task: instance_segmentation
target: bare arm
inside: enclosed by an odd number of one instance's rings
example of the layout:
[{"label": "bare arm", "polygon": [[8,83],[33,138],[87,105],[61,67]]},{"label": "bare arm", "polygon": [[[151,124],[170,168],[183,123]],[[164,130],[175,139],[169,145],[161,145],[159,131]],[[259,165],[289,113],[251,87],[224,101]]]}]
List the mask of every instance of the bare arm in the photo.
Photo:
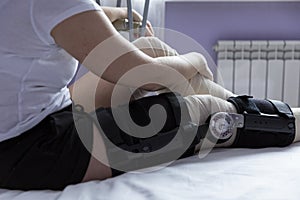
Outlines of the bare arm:
[{"label": "bare arm", "polygon": [[[98,62],[85,66],[95,74],[112,83],[117,83],[120,78],[125,73],[134,68],[141,65],[148,65],[154,69],[161,69],[156,73],[158,74],[157,79],[167,78],[169,75],[169,71],[170,67],[176,70],[188,79],[194,76],[197,71],[194,66],[198,63],[190,63],[194,61],[189,61],[190,54],[166,60],[166,58],[151,58],[138,49],[132,44],[118,34],[103,11],[88,11],[73,16],[65,20],[54,28],[51,33],[56,43],[68,52],[81,63],[83,62],[95,47],[105,43],[105,42],[109,41],[111,51],[105,51],[99,52],[99,58]],[[102,65],[103,61],[107,60],[107,56],[113,56],[107,54],[114,54],[117,49],[121,49],[127,53],[121,56],[117,56],[115,60],[107,66]],[[152,81],[155,83],[144,86],[144,89],[154,90],[162,88],[159,84],[155,84],[156,79]],[[134,82],[123,83],[128,86],[136,86]],[[113,37],[113,40],[108,39]]]}]

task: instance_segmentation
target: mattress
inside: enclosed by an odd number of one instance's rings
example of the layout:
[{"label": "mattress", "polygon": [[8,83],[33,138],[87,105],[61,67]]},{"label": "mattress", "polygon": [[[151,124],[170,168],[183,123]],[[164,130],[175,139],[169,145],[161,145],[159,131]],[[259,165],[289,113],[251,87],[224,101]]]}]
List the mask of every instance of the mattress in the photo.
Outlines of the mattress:
[{"label": "mattress", "polygon": [[0,190],[0,199],[3,200],[70,200],[95,200],[114,199],[121,200],[125,199],[142,200],[198,200],[202,199],[213,200],[278,200],[300,200],[300,143],[297,143],[285,148],[245,149],[232,149],[226,148],[215,149],[205,157],[201,159],[196,155],[182,160],[178,160],[168,167],[152,172],[140,174],[134,173],[129,173],[103,181],[95,181],[69,186],[62,191],[18,191]]}]

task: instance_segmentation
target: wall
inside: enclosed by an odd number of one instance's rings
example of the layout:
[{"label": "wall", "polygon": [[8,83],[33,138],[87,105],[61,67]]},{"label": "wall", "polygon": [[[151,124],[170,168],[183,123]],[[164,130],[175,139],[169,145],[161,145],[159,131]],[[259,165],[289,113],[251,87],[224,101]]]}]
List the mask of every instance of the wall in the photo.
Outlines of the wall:
[{"label": "wall", "polygon": [[[166,2],[165,9],[165,27],[171,29],[184,33],[191,37],[203,46],[213,58],[215,60],[216,56],[212,48],[212,46],[216,44],[217,40],[229,40],[234,39],[241,40],[245,39],[262,40],[279,40],[283,39],[292,40],[300,40],[300,2],[187,2],[177,2]],[[180,48],[182,43],[166,39],[166,41]]]}]

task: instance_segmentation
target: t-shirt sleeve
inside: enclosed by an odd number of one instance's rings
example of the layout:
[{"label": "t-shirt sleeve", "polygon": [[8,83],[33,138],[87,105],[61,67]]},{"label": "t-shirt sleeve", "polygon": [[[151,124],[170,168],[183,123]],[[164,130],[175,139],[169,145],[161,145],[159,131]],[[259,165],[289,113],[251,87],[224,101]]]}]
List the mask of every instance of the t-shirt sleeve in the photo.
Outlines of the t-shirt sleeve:
[{"label": "t-shirt sleeve", "polygon": [[92,10],[101,10],[100,6],[96,2],[92,0],[31,0],[30,12],[32,24],[34,30],[40,39],[44,42],[48,44],[54,44],[55,42],[51,34],[52,29],[58,24],[64,20],[76,14],[87,11]]}]

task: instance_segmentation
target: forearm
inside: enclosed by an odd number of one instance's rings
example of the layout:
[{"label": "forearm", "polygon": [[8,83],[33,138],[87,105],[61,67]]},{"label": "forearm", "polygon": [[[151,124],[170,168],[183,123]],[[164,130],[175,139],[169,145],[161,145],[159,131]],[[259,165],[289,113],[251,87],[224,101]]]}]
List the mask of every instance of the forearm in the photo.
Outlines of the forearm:
[{"label": "forearm", "polygon": [[[197,68],[193,65],[197,64],[195,60],[187,60],[192,56],[190,54],[179,56],[153,58],[149,56],[138,50],[136,50],[123,55],[122,55],[109,65],[102,75],[102,78],[108,81],[116,84],[116,83],[130,87],[139,87],[143,89],[153,91],[161,89],[165,86],[171,86],[177,83],[181,80],[186,81],[193,77],[198,73]],[[125,75],[125,73],[127,78],[120,80]],[[96,68],[95,71],[99,71]]]},{"label": "forearm", "polygon": [[[86,59],[84,65],[97,75],[102,77],[105,80],[115,84],[118,84],[130,87],[140,87],[143,89],[152,91],[162,89],[164,85],[171,87],[172,85],[177,84],[181,81],[187,81],[194,77],[197,73],[201,73],[209,78],[213,78],[211,72],[206,70],[202,60],[198,53],[190,53],[183,55],[177,56],[161,57],[153,58],[147,55],[132,45],[123,45],[118,49],[112,48],[114,49],[109,50],[108,46],[114,47],[118,44],[122,43],[123,38],[120,36],[116,36],[112,40],[107,42],[107,44],[103,43],[97,47],[99,50],[93,50],[95,54],[91,54]],[[106,50],[106,54],[101,54],[104,50]],[[121,80],[122,76],[127,78]],[[205,68],[204,72],[200,71]]]},{"label": "forearm", "polygon": [[[103,74],[102,77],[106,80],[113,83],[117,83],[131,87],[140,87],[147,90],[155,90],[162,89],[163,86],[171,86],[181,81],[187,81],[193,77],[198,73],[198,67],[195,65],[201,65],[201,61],[197,58],[196,53],[191,53],[179,56],[162,57],[154,58],[148,56],[139,50],[135,50],[123,55],[123,56],[118,57],[115,61],[110,64]],[[119,79],[128,72],[126,81],[125,79],[121,80]],[[152,83],[144,85],[146,79],[147,81]]]},{"label": "forearm", "polygon": [[[172,72],[172,68],[188,79],[192,77],[197,73],[196,67],[202,63],[200,56],[196,56],[196,53],[187,54],[183,56],[173,57],[152,58],[144,53],[120,35],[114,28],[106,16],[104,12],[98,11],[91,11],[78,14],[69,18],[58,25],[52,31],[52,35],[58,45],[62,47],[81,63],[96,75],[114,84],[119,83],[131,87],[141,87],[150,90],[156,90],[162,88],[162,84],[165,86],[171,85],[179,81]],[[119,79],[129,71],[129,78],[123,82]],[[134,68],[139,70],[138,74],[131,73]],[[142,82],[148,77],[148,83]]]},{"label": "forearm", "polygon": [[192,52],[187,54],[176,56],[163,57],[159,57],[155,58],[156,62],[160,63],[164,65],[172,67],[172,69],[174,69],[181,74],[188,80],[195,76],[197,74],[199,66],[202,65],[201,61],[197,58],[199,58],[197,53]]}]

